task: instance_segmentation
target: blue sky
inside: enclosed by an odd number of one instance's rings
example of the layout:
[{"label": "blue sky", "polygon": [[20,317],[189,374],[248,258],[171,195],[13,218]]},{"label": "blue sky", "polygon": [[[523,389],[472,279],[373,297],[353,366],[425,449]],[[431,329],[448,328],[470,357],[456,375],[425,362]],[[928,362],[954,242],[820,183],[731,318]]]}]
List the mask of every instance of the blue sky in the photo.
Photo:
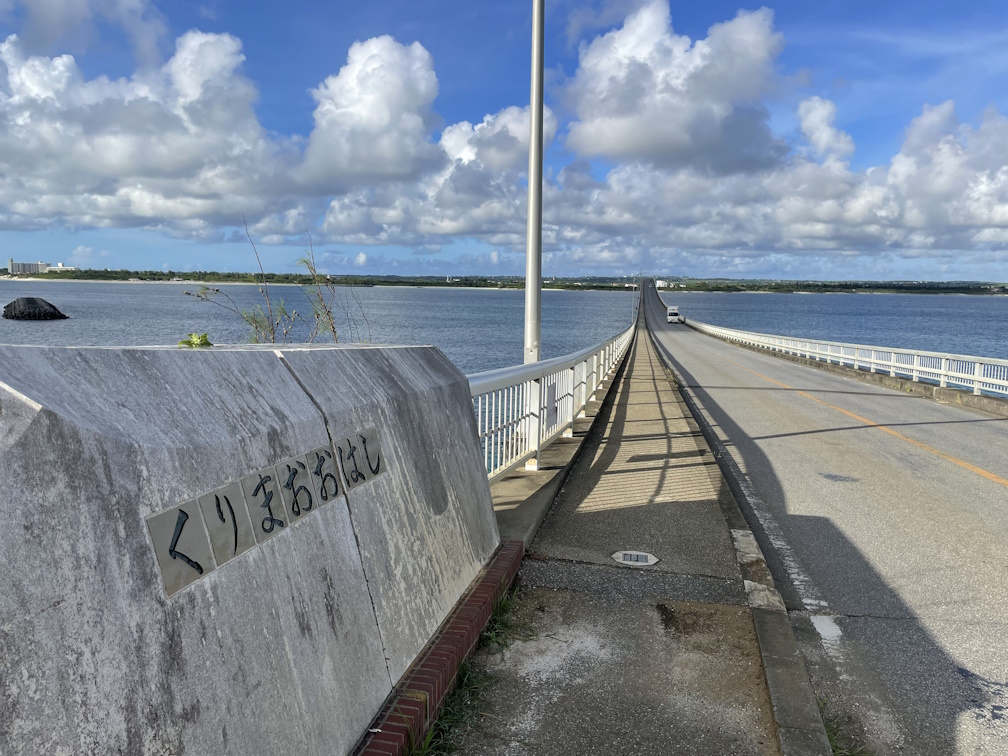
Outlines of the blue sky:
[{"label": "blue sky", "polygon": [[[240,221],[244,214],[268,269],[293,270],[311,235],[321,268],[334,272],[424,274],[521,274],[523,262],[531,3],[474,3],[457,0],[363,3],[112,0],[0,0],[0,256],[102,267],[247,270],[255,263]],[[1004,279],[1008,278],[1008,12],[1001,3],[776,3],[767,7],[640,0],[546,1],[547,128],[544,265],[546,275],[625,274],[642,268],[657,274],[838,278]]]}]

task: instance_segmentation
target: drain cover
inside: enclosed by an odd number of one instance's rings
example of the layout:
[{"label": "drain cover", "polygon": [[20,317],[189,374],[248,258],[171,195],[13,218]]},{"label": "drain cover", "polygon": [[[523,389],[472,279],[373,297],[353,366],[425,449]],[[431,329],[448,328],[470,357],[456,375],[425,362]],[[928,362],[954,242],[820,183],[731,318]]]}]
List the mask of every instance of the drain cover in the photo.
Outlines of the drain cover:
[{"label": "drain cover", "polygon": [[619,563],[627,566],[638,567],[652,565],[658,562],[658,558],[651,554],[637,551],[620,551],[613,554],[612,558]]}]

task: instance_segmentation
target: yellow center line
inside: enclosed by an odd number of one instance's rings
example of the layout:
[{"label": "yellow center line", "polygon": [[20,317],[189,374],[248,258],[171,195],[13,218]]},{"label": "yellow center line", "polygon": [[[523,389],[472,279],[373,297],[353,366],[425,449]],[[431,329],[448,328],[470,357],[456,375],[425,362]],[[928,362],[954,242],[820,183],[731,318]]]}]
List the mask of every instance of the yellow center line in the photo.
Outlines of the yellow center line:
[{"label": "yellow center line", "polygon": [[775,385],[791,390],[802,396],[839,412],[869,427],[876,428],[916,447],[983,477],[997,484],[1008,487],[1008,480],[959,458],[947,454],[924,443],[909,437],[885,425],[870,420],[801,390],[797,390],[790,386],[737,363],[731,364]]}]

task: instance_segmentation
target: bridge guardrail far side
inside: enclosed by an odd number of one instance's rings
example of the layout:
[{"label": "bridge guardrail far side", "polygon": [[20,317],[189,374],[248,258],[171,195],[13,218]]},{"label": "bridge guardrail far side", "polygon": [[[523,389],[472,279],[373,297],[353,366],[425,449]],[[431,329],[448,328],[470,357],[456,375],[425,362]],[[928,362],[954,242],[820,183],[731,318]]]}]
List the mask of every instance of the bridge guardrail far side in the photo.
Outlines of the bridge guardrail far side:
[{"label": "bridge guardrail far side", "polygon": [[696,330],[731,342],[874,373],[880,373],[917,382],[929,382],[943,388],[952,388],[969,391],[976,395],[987,394],[1000,397],[1008,397],[1008,360],[916,350],[809,339],[751,332],[711,325],[693,320],[687,320],[687,324]]},{"label": "bridge guardrail far side", "polygon": [[557,438],[572,436],[574,420],[584,416],[588,402],[593,400],[603,381],[611,375],[621,362],[633,337],[636,322],[623,332],[594,346],[573,354],[535,363],[482,372],[468,377],[488,479],[492,481],[524,463],[527,470],[537,470],[540,451]]}]

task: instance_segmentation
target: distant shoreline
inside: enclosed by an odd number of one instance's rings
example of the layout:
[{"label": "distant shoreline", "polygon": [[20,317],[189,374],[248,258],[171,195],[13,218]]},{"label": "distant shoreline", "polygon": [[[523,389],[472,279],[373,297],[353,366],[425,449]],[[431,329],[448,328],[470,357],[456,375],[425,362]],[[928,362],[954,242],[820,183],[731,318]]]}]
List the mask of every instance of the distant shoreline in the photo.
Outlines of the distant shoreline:
[{"label": "distant shoreline", "polygon": [[[4,282],[13,283],[22,282],[57,283],[61,284],[70,283],[132,284],[153,285],[183,285],[215,287],[219,286],[258,285],[254,282],[240,281],[229,281],[213,282],[185,279],[176,281],[168,280],[126,280],[113,278],[105,279],[86,279],[62,277],[54,278],[27,276],[14,277],[0,276],[0,283]],[[304,286],[304,284],[281,282],[268,282],[270,286],[284,286],[289,285]]]},{"label": "distant shoreline", "polygon": [[[990,282],[893,282],[889,285],[885,282],[822,282],[802,281],[768,285],[763,281],[712,280],[689,280],[685,288],[664,288],[659,291],[668,296],[692,293],[827,294],[909,294],[987,296],[1008,296],[1008,285]],[[362,278],[337,277],[332,284],[342,288],[424,288],[493,291],[524,291],[524,285],[511,280],[505,282],[479,277],[467,276],[450,283],[429,278],[410,279]],[[229,286],[261,286],[263,282],[254,280],[147,279],[131,280],[116,276],[102,277],[95,276],[77,277],[60,274],[51,276],[0,276],[0,283],[34,282],[47,283],[92,283],[176,285],[213,288]],[[620,281],[590,281],[568,279],[561,282],[544,282],[543,291],[604,291],[622,293],[630,290]],[[299,280],[299,275],[278,280],[267,278],[267,286],[315,286],[311,280]]]}]

